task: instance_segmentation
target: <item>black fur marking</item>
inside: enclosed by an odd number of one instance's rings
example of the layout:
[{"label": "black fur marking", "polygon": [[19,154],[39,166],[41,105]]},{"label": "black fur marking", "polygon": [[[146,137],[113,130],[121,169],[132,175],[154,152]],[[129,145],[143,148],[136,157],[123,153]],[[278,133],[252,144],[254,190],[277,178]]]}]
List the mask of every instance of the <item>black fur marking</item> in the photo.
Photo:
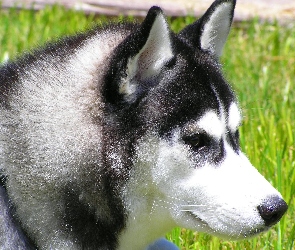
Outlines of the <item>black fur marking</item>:
[{"label": "black fur marking", "polygon": [[[0,175],[0,186],[1,186],[5,188],[5,187],[7,180],[7,176],[3,175]],[[1,174],[1,170],[0,172]]]},{"label": "black fur marking", "polygon": [[[117,214],[118,211],[112,209],[119,206],[112,201],[109,201],[109,206],[113,208],[109,210],[112,212],[111,217],[113,219],[98,217],[95,208],[90,207],[86,204],[82,203],[79,199],[79,194],[73,191],[74,190],[70,190],[66,193],[65,200],[65,213],[64,224],[67,229],[68,233],[74,236],[75,242],[79,244],[82,249],[107,249],[111,250],[116,249],[117,243],[117,238],[121,227],[117,225],[122,225],[120,212]],[[106,197],[113,197],[109,193]]]},{"label": "black fur marking", "polygon": [[225,157],[226,156],[226,152],[224,147],[224,143],[222,139],[220,142],[216,144],[216,146],[215,150],[213,150],[214,153],[212,159],[213,159],[213,163],[216,165],[217,165],[222,162],[222,161]]},{"label": "black fur marking", "polygon": [[[217,62],[209,56],[198,50],[196,52],[192,51],[188,47],[184,47],[180,53],[184,56],[182,58],[178,58],[177,67],[164,71],[161,77],[163,84],[160,83],[152,92],[152,95],[150,96],[151,102],[147,105],[147,109],[155,110],[162,115],[160,120],[157,122],[160,126],[160,133],[164,134],[168,132],[176,126],[180,126],[185,123],[191,120],[198,120],[206,111],[211,110],[215,111],[218,114],[220,114],[220,106],[219,99],[221,99],[219,95],[229,94],[232,95],[226,82],[223,78]],[[219,89],[224,89],[223,93],[219,93]],[[159,115],[155,115],[155,117],[159,117]],[[195,53],[197,55],[192,57]],[[190,65],[189,67],[185,65]]]},{"label": "black fur marking", "polygon": [[14,89],[15,89],[15,85],[18,81],[18,75],[17,71],[18,67],[17,64],[13,63],[7,63],[4,67],[0,67],[0,105],[7,109],[9,108],[9,97]]},{"label": "black fur marking", "polygon": [[229,132],[227,136],[227,139],[229,143],[237,154],[238,154],[240,149],[239,136],[239,132],[237,129],[236,133],[233,134]]}]

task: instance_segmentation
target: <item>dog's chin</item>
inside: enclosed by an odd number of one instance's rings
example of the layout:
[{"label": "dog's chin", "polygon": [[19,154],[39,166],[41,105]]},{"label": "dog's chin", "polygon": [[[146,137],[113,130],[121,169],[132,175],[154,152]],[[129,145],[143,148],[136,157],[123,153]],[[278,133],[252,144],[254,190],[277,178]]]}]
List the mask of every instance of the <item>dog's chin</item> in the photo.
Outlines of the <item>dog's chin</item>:
[{"label": "dog's chin", "polygon": [[259,234],[268,230],[270,228],[263,225],[260,225],[256,227],[252,227],[251,229],[241,226],[242,227],[236,229],[235,232],[231,231],[230,233],[227,229],[229,227],[226,225],[224,226],[225,230],[221,230],[220,228],[215,228],[211,226],[204,220],[198,217],[195,213],[191,212],[187,212],[197,226],[195,229],[193,226],[192,230],[198,230],[196,231],[207,233],[214,236],[221,238],[225,240],[240,240],[247,239],[253,237],[254,237]]}]

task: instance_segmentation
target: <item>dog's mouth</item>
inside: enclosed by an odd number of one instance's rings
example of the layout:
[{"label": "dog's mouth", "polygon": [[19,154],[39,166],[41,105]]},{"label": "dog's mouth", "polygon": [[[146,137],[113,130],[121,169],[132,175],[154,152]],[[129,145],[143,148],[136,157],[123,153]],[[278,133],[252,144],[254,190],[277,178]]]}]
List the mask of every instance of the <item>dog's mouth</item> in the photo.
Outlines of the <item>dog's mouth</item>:
[{"label": "dog's mouth", "polygon": [[[199,228],[202,228],[205,232],[216,236],[219,237],[230,240],[241,240],[247,238],[253,237],[258,234],[268,230],[270,228],[266,226],[253,227],[249,228],[248,228],[241,226],[240,230],[239,231],[233,230],[234,229],[228,231],[232,231],[231,233],[223,232],[222,230],[211,227],[206,221],[201,218],[195,213],[192,211],[186,211],[186,214],[193,219],[197,223]],[[230,226],[226,225],[225,227],[226,229]],[[238,231],[238,234],[234,233]]]},{"label": "dog's mouth", "polygon": [[212,229],[206,221],[200,218],[197,214],[192,211],[185,211],[187,215],[188,213],[189,217],[193,218],[193,220],[197,222],[201,227],[208,228]]}]

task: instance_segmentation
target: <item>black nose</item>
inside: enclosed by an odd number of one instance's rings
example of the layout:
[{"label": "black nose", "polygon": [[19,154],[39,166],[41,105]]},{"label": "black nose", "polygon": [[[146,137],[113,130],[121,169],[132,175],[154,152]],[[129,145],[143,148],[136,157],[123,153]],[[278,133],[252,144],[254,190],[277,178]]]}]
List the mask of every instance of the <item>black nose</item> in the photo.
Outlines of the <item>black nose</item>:
[{"label": "black nose", "polygon": [[259,212],[265,223],[265,225],[270,227],[278,222],[286,211],[288,207],[288,206],[284,200],[278,196],[271,196],[263,201],[263,203],[257,207]]}]

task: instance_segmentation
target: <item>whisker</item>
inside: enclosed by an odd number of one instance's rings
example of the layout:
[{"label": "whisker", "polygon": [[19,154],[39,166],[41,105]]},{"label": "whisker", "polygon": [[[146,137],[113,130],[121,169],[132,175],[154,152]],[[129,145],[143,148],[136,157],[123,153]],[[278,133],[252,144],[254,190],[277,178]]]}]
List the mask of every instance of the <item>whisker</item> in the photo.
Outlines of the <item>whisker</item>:
[{"label": "whisker", "polygon": [[201,206],[205,207],[207,205],[198,204],[200,205],[191,205],[187,204],[189,205],[182,205],[180,206],[193,207],[201,207]]},{"label": "whisker", "polygon": [[202,204],[196,205],[189,204],[187,205],[180,205],[185,208],[180,210],[180,211],[186,212],[190,212],[196,209],[193,208],[203,207],[207,207],[207,206]]}]

